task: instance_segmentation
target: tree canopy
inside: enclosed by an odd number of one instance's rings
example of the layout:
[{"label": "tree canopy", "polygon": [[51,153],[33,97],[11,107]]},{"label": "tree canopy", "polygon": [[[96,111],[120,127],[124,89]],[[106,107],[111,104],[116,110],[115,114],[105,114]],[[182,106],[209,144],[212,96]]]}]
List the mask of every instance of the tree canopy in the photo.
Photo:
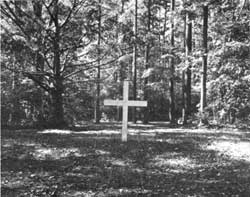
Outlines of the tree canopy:
[{"label": "tree canopy", "polygon": [[[130,78],[132,87],[130,94],[133,99],[146,99],[150,103],[146,111],[135,110],[129,117],[135,121],[140,119],[146,122],[156,120],[170,121],[176,123],[179,118],[184,124],[188,120],[205,119],[209,122],[218,121],[230,122],[241,121],[249,121],[250,114],[250,4],[247,0],[217,1],[210,0],[204,1],[193,1],[177,0],[173,1],[151,0],[118,0],[57,0],[25,1],[12,0],[1,2],[1,11],[2,15],[1,28],[1,97],[2,125],[23,125],[60,128],[64,126],[82,124],[86,121],[93,120],[95,115],[95,108],[100,108],[96,112],[101,120],[105,117],[119,120],[121,115],[120,110],[104,108],[102,104],[104,98],[122,98],[122,81]],[[204,6],[208,10],[205,17]],[[205,26],[204,17],[208,18]]]}]

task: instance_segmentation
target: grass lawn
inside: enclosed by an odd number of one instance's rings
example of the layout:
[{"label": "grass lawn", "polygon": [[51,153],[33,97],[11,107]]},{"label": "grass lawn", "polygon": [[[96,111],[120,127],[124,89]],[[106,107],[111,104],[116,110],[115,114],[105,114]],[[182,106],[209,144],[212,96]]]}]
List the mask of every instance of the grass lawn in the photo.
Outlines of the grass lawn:
[{"label": "grass lawn", "polygon": [[139,125],[130,125],[129,130],[128,143],[122,143],[120,137],[120,128],[116,125],[103,124],[79,129],[74,131],[66,130],[1,130],[1,190],[2,196],[95,196],[101,197],[106,196],[207,196],[250,196],[250,129],[241,130],[229,128],[217,129],[171,128],[163,124]]}]

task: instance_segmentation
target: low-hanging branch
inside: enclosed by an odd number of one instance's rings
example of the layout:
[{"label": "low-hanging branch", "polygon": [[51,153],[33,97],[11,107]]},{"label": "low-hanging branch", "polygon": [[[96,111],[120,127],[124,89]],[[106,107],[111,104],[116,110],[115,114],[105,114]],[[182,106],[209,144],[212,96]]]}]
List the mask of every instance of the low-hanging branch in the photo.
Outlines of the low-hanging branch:
[{"label": "low-hanging branch", "polygon": [[[79,67],[84,66],[90,64],[92,64],[99,61],[104,59],[108,54],[110,51],[108,50],[100,57],[102,58],[97,58],[97,59],[91,62],[84,63],[74,64],[71,66],[76,67],[81,66]],[[116,42],[112,44],[110,48],[112,48],[119,43],[118,42],[117,40]],[[126,49],[132,48],[130,47]],[[82,56],[77,56],[79,57],[83,56],[81,55]]]},{"label": "low-hanging branch", "polygon": [[38,79],[37,80],[36,76],[49,76],[49,77],[51,76],[50,73],[44,72],[31,72],[20,70],[15,68],[15,69],[9,67],[4,64],[2,64],[3,67],[8,70],[15,73],[19,73],[23,74],[23,76],[27,77],[32,80],[45,90],[48,91],[50,91],[50,87],[49,86]]},{"label": "low-hanging branch", "polygon": [[73,72],[63,77],[65,78],[65,79],[75,75],[83,71],[85,71],[91,69],[96,68],[100,66],[101,67],[106,65],[109,64],[113,63],[119,59],[120,57],[125,56],[123,55],[125,54],[121,55],[114,59],[102,64],[94,66],[92,66],[93,64],[99,61],[98,59],[91,62],[88,62],[84,64],[82,64],[82,66],[85,65],[85,66],[89,64],[91,64],[91,66],[85,67],[76,71]]}]

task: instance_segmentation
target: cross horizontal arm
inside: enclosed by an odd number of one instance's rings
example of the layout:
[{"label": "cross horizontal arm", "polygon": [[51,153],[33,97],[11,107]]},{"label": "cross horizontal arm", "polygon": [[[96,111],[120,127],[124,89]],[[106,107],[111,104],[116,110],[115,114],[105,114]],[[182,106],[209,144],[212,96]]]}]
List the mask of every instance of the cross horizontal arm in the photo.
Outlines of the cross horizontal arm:
[{"label": "cross horizontal arm", "polygon": [[146,107],[147,105],[147,101],[137,101],[129,100],[131,101],[115,100],[104,100],[104,105],[109,106],[124,106],[139,107]]},{"label": "cross horizontal arm", "polygon": [[147,101],[136,101],[132,100],[127,102],[128,104],[128,106],[135,107],[147,107]]},{"label": "cross horizontal arm", "polygon": [[120,106],[124,105],[124,101],[120,100],[104,100],[104,105],[109,106]]}]

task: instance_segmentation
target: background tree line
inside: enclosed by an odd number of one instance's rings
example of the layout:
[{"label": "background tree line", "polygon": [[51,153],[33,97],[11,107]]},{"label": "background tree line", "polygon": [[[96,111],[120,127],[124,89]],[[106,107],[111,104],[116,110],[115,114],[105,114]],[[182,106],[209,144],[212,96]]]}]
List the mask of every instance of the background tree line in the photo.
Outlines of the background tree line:
[{"label": "background tree line", "polygon": [[148,108],[142,111],[134,109],[130,111],[130,119],[134,121],[141,119],[145,123],[155,120],[171,121],[174,125],[177,122],[185,124],[192,119],[197,119],[203,124],[221,119],[233,123],[237,121],[250,121],[250,6],[249,1],[232,0],[224,1],[152,0],[54,0],[24,1],[13,0],[1,2],[2,21],[1,26],[1,117],[2,125],[23,125],[60,128],[69,125],[81,124],[85,121],[94,120],[98,123],[104,116],[110,119],[121,119],[121,114],[119,110],[110,108],[104,108],[102,102],[104,98],[118,99],[122,97],[122,81],[127,78],[131,80],[130,99],[141,99],[148,100],[149,104]]}]

